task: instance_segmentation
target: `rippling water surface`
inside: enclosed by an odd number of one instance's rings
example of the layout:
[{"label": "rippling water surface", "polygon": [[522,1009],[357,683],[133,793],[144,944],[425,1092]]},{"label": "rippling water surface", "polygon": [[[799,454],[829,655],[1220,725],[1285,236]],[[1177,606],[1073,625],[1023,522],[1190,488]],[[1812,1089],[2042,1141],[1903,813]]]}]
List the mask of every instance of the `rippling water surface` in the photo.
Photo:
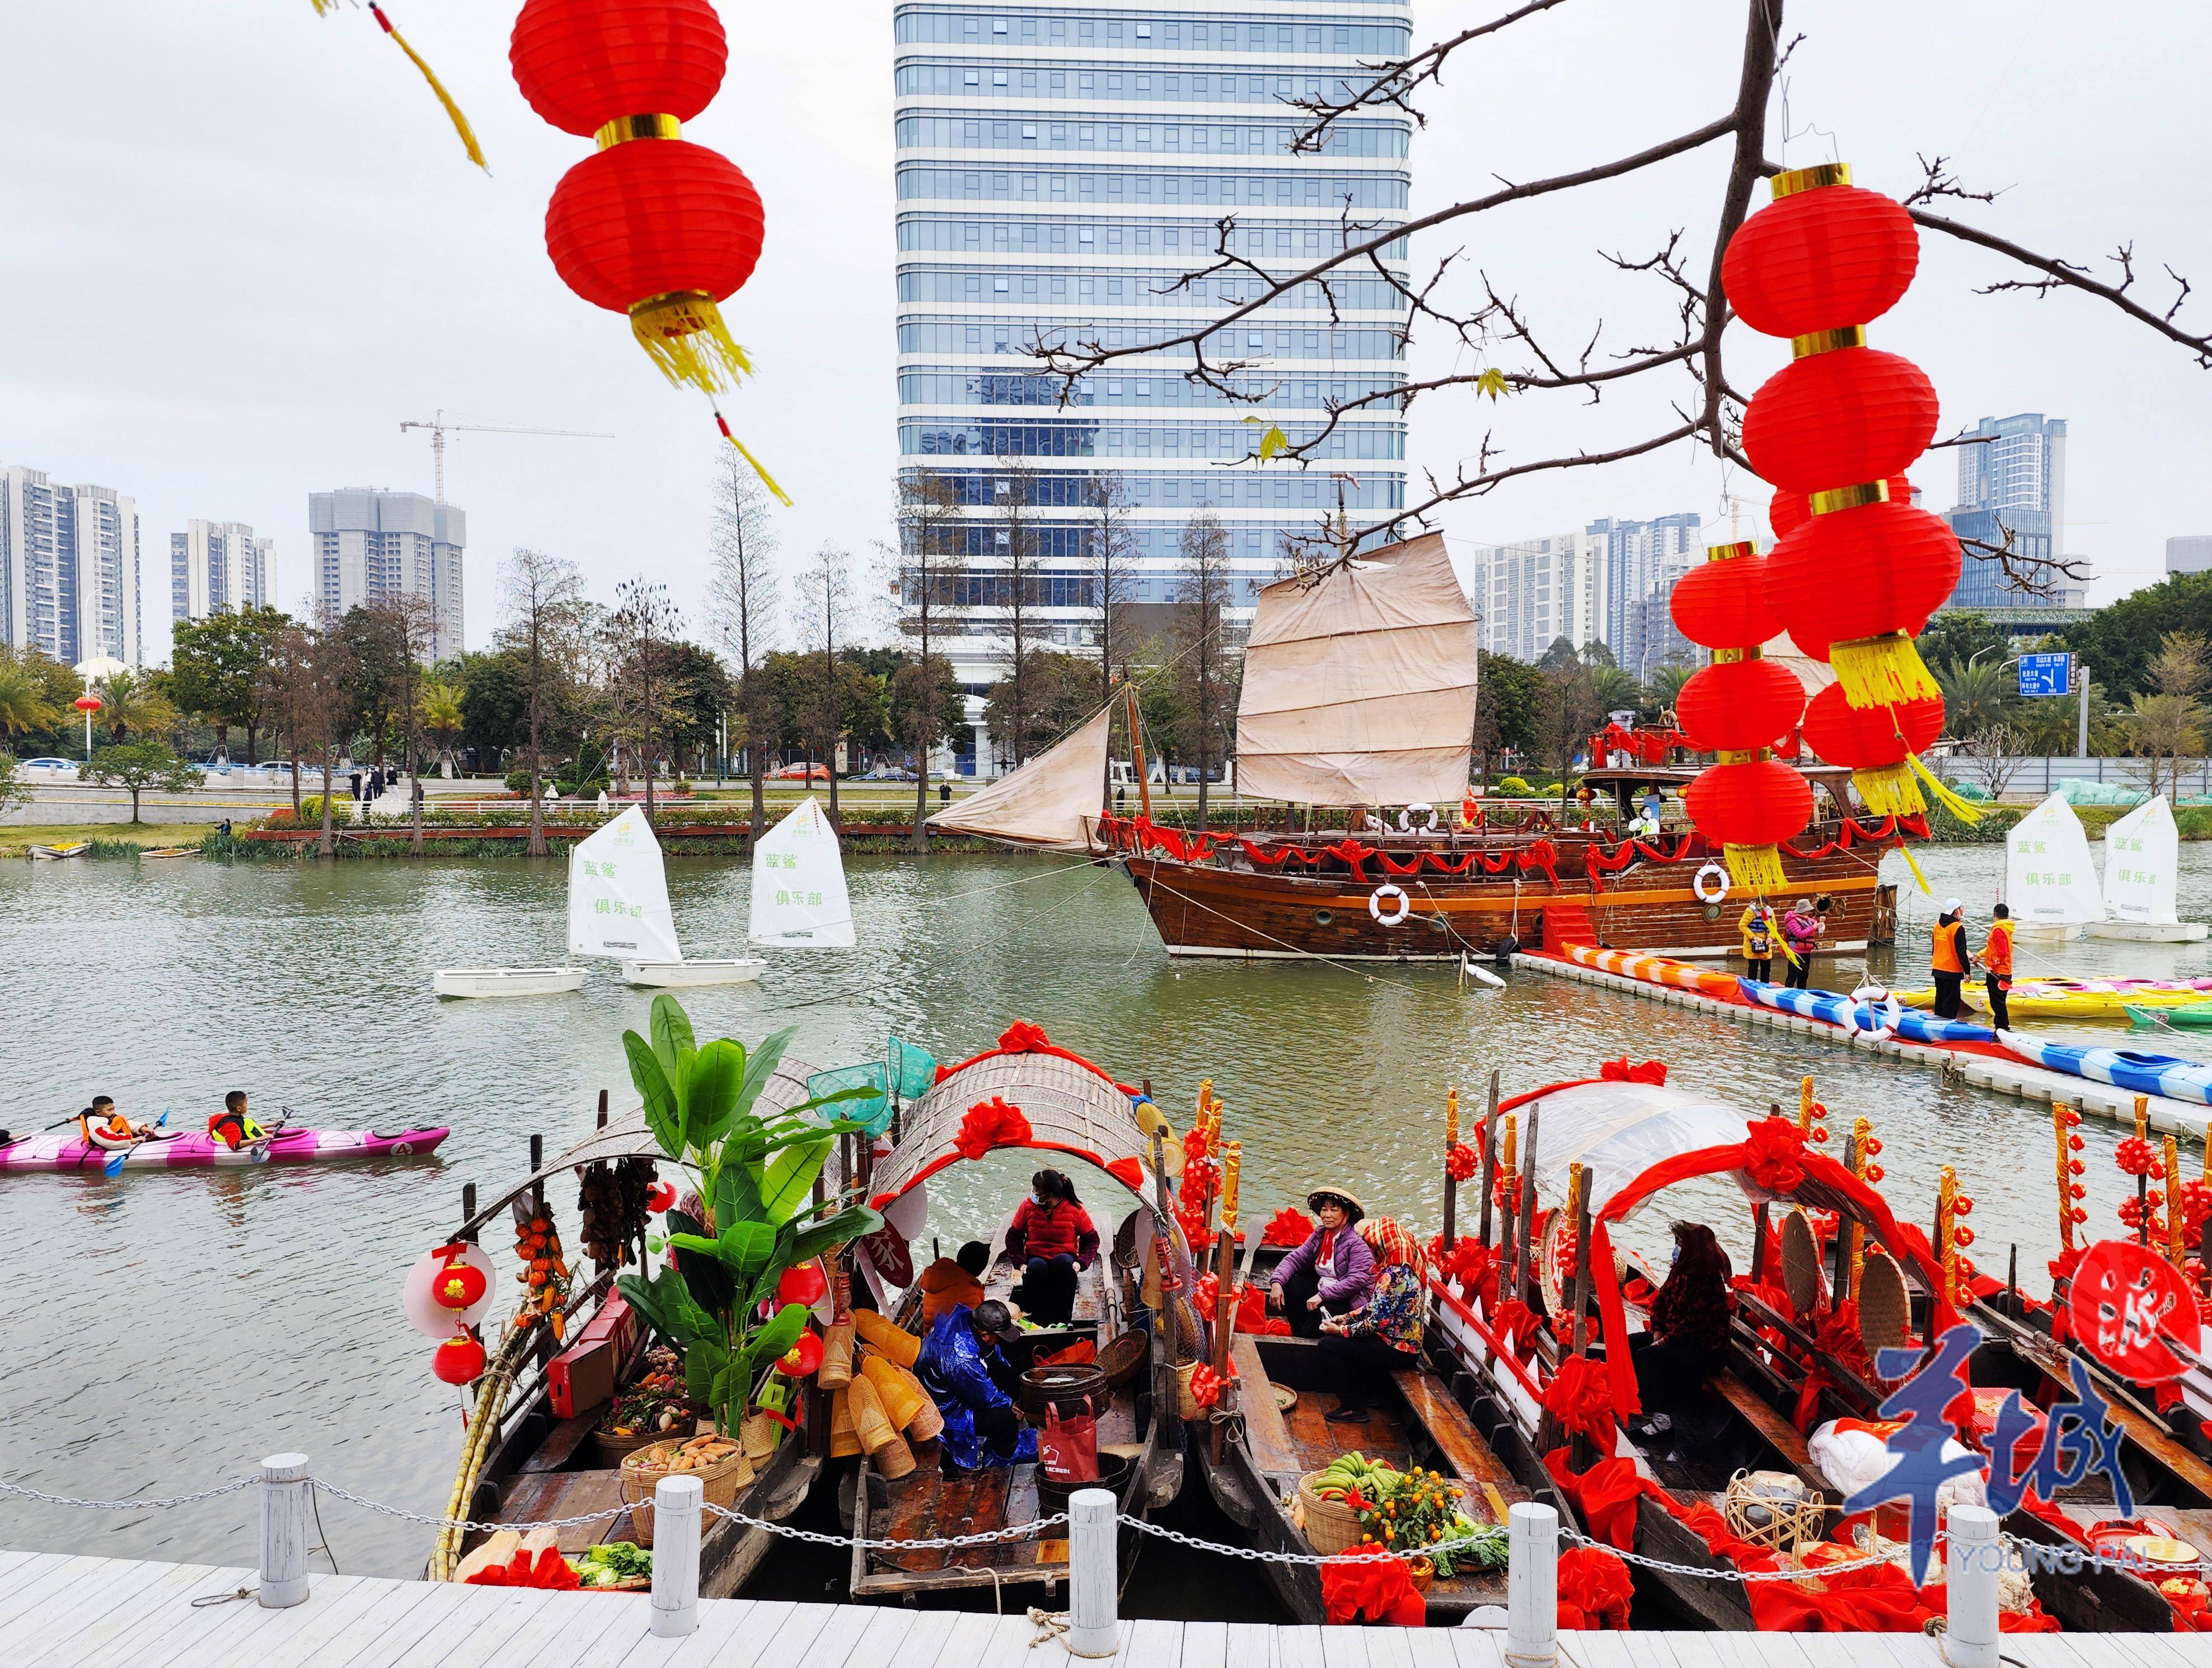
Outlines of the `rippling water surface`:
[{"label": "rippling water surface", "polygon": [[[2,1477],[55,1493],[100,1498],[182,1493],[246,1474],[264,1453],[305,1450],[320,1474],[373,1498],[426,1513],[442,1510],[458,1452],[458,1401],[428,1373],[430,1347],[397,1312],[400,1275],[456,1218],[464,1181],[495,1187],[523,1173],[533,1131],[556,1149],[589,1129],[600,1088],[629,1104],[619,1035],[643,1023],[650,999],[597,968],[576,996],[441,1003],[429,991],[438,965],[555,961],[564,942],[562,870],[500,862],[4,866],[0,871],[0,938],[8,1038],[0,1121],[18,1130],[57,1120],[104,1092],[132,1113],[198,1124],[233,1087],[321,1126],[450,1123],[454,1132],[436,1159],[368,1165],[0,1179]],[[2023,1283],[2041,1290],[2055,1236],[2048,1111],[1803,1038],[1523,972],[1504,990],[1457,987],[1449,969],[1170,963],[1131,887],[1115,874],[1039,857],[854,858],[848,866],[863,946],[852,953],[776,952],[761,983],[686,996],[699,1033],[751,1039],[791,1025],[798,1054],[822,1066],[878,1056],[890,1030],[958,1059],[1024,1017],[1130,1081],[1148,1076],[1180,1124],[1201,1077],[1212,1076],[1245,1146],[1245,1206],[1261,1215],[1327,1178],[1431,1232],[1442,1196],[1436,1154],[1447,1087],[1474,1101],[1494,1066],[1509,1093],[1592,1070],[1607,1055],[1665,1059],[1674,1078],[1750,1110],[1794,1100],[1803,1071],[1839,1121],[1864,1114],[1885,1139],[1886,1194],[1901,1216],[1929,1218],[1937,1166],[1952,1161],[1976,1199],[1980,1261],[1996,1273],[2017,1240]],[[0,1544],[252,1564],[258,1543],[251,1495],[165,1512],[82,1513],[0,1497]],[[749,874],[732,860],[671,859],[675,916],[695,954],[739,952]],[[347,1573],[416,1574],[429,1531],[326,1503],[323,1523]],[[988,1232],[1016,1196],[1026,1164],[1008,1156],[950,1172],[930,1227],[949,1241]],[[2203,972],[2208,947],[2081,943],[2054,954],[2068,972]],[[1936,892],[1967,898],[1979,939],[2002,852],[1976,847],[1923,855]],[[2091,1221],[2107,1223],[2122,1192],[2109,1128],[2088,1127]],[[1932,910],[1909,884],[1898,980],[1923,978]],[[2184,847],[2183,915],[2212,913],[2212,852]],[[1685,1190],[1668,1202],[1734,1230],[1723,1193]],[[2150,1047],[2212,1056],[2212,1043],[2167,1037]],[[573,1240],[574,1193],[554,1200]],[[1630,1239],[1663,1232],[1664,1204]]]}]

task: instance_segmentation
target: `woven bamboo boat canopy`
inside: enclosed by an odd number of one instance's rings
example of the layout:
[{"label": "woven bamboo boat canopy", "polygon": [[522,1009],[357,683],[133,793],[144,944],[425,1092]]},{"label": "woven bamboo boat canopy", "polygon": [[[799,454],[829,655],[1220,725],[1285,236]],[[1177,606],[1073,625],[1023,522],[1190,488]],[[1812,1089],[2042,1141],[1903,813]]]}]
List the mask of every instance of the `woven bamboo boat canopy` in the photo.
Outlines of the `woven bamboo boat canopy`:
[{"label": "woven bamboo boat canopy", "polygon": [[[517,1184],[484,1204],[455,1232],[459,1239],[501,1214],[513,1201],[553,1178],[599,1163],[634,1157],[667,1160],[657,1138],[648,1128],[641,1105],[596,1129]],[[819,1068],[787,1055],[764,1086],[753,1108],[757,1115],[773,1117],[811,1099],[805,1085]]]}]

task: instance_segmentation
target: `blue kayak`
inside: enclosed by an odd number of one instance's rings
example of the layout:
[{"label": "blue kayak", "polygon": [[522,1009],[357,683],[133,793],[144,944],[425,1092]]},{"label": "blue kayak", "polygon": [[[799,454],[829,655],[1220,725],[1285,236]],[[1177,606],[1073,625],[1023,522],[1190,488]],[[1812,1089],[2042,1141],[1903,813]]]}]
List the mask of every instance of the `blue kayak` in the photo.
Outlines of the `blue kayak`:
[{"label": "blue kayak", "polygon": [[2168,1056],[2101,1047],[2049,1044],[2025,1034],[2008,1030],[1999,1039],[2008,1049],[2033,1063],[2138,1093],[2154,1094],[2201,1104],[2212,1104],[2212,1066]]},{"label": "blue kayak", "polygon": [[[1766,1007],[1821,1020],[1863,1033],[1879,1030],[1887,1021],[1887,1004],[1881,1008],[1837,993],[1781,986],[1741,977],[1737,981],[1748,999]],[[1996,1040],[1996,1032],[1986,1026],[1940,1019],[1905,1007],[1898,1014],[1893,1034],[1905,1040],[1933,1044]]]}]

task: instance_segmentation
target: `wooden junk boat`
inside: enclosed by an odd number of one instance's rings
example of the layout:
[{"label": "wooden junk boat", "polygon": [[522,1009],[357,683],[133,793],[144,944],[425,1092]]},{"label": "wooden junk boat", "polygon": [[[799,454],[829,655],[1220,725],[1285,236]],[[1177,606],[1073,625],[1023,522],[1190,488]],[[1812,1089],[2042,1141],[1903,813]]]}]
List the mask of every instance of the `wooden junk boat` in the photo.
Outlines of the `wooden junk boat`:
[{"label": "wooden junk boat", "polygon": [[[646,1245],[645,1193],[664,1155],[641,1110],[610,1122],[604,1091],[595,1130],[549,1162],[541,1161],[542,1141],[532,1137],[532,1174],[480,1207],[473,1184],[464,1190],[463,1220],[452,1239],[473,1243],[492,1230],[495,1294],[507,1300],[507,1224],[520,1229],[534,1218],[581,1227],[548,1189],[574,1175],[621,1216],[616,1241],[599,1240],[591,1277],[583,1277],[580,1233],[561,1236],[575,1262],[573,1288],[559,1303],[565,1336],[557,1340],[542,1317],[512,1327],[473,1389],[468,1438],[453,1494],[453,1516],[478,1522],[524,1523],[604,1512],[601,1521],[561,1529],[552,1544],[571,1555],[596,1543],[651,1541],[650,1490],[634,1490],[642,1503],[627,1511],[620,1458],[656,1434],[612,1438],[603,1431],[613,1403],[650,1366],[648,1330],[612,1286],[624,1267],[643,1271],[654,1258]],[[799,1508],[828,1460],[827,1397],[810,1381],[793,1412],[797,1431],[784,1435],[733,1503],[752,1517],[780,1522]],[[769,1552],[769,1531],[710,1516],[702,1531],[698,1574],[702,1597],[730,1597],[740,1588]],[[517,1536],[496,1531],[441,1532],[430,1556],[430,1580],[464,1580],[476,1564],[512,1550]],[[812,1066],[785,1056],[755,1104],[763,1117],[805,1103]]]},{"label": "wooden junk boat", "polygon": [[[1946,1173],[1936,1242],[1893,1216],[1865,1178],[1871,1144],[1861,1119],[1838,1161],[1799,1144],[1817,1112],[1808,1089],[1799,1119],[1756,1119],[1696,1094],[1617,1077],[1554,1085],[1498,1103],[1478,1135],[1482,1191],[1477,1252],[1432,1282],[1437,1342],[1456,1364],[1455,1392],[1535,1495],[1595,1536],[1609,1527],[1617,1545],[1691,1568],[1759,1568],[1772,1552],[1793,1552],[1807,1564],[1862,1555],[1832,1544],[1844,1490],[1821,1469],[1801,1428],[1832,1419],[1874,1422],[1887,1392],[1868,1364],[1877,1349],[1923,1344],[1959,1318],[1978,1320],[1990,1337],[1967,1366],[1978,1410],[1976,1446],[1987,1450],[1980,1420],[2010,1386],[2039,1393],[2064,1379],[2063,1363],[2021,1348],[1959,1269],[1957,1190]],[[1641,1434],[1601,1418],[1611,1449],[1595,1446],[1555,1389],[1571,1357],[1608,1356],[1593,1262],[1610,1249],[1590,1225],[1626,1220],[1662,1188],[1688,1181],[1716,1202],[1730,1184],[1750,1205],[1751,1275],[1733,1293],[1729,1364],[1705,1401],[1670,1432]],[[2167,1599],[2145,1579],[2116,1569],[2085,1568],[2078,1574],[2038,1570],[2011,1606],[2075,1630],[2163,1630],[2174,1625]],[[1747,1585],[1637,1568],[1636,1586],[1707,1626],[1759,1627]],[[2090,1547],[2089,1524],[2112,1514],[2112,1495],[2091,1479],[2039,1513],[2026,1501],[2002,1521],[2007,1534],[2047,1545]],[[2134,1471],[2193,1499],[2202,1464],[2118,1408]],[[1622,1322],[1638,1325],[1659,1280],[1616,1252]],[[1607,1484],[1597,1527],[1582,1509],[1598,1480]],[[1632,1516],[1620,1516],[1621,1484],[1634,1491]]]},{"label": "wooden junk boat", "polygon": [[[1170,954],[1252,959],[1454,959],[1565,938],[1691,957],[1733,953],[1741,901],[1727,902],[1718,851],[1692,829],[1647,842],[1561,826],[1538,807],[1471,831],[1453,826],[1470,776],[1479,629],[1437,534],[1342,559],[1261,591],[1246,652],[1237,727],[1236,789],[1239,795],[1352,812],[1338,824],[1288,834],[1191,833],[1153,822],[1140,741],[1134,748],[1142,813],[1129,819],[1100,810],[1112,706],[1016,772],[928,819],[938,828],[1037,848],[1086,852],[1128,873]],[[1894,936],[1894,892],[1877,876],[1883,848],[1928,832],[1923,818],[1856,818],[1838,812],[1779,848],[1790,895],[1830,896],[1832,931],[1820,953],[1852,953]],[[1687,782],[1690,772],[1627,768],[1595,770],[1584,779],[1623,800],[1636,784]],[[1813,769],[1832,808],[1844,806],[1846,771]],[[1830,674],[1780,644],[1775,650],[1815,690]],[[1402,807],[1386,832],[1376,814],[1382,807]]]},{"label": "wooden junk boat", "polygon": [[[999,1046],[945,1071],[925,1096],[902,1113],[896,1140],[862,1179],[894,1232],[919,1231],[927,1214],[929,1180],[953,1164],[997,1148],[1033,1148],[1079,1159],[1136,1201],[1119,1239],[1142,1255],[1158,1240],[1185,1269],[1188,1256],[1153,1178],[1154,1146],[1137,1108],[1151,1103],[1078,1055],[1054,1047],[1036,1027],[1020,1024],[1004,1034]],[[1102,1255],[1081,1277],[1070,1324],[1034,1332],[1006,1348],[1012,1364],[1034,1385],[1037,1361],[1088,1343],[1105,1380],[1103,1406],[1085,1394],[1097,1418],[1099,1452],[1125,1516],[1141,1517],[1176,1499],[1183,1481],[1182,1427],[1177,1412],[1176,1318],[1155,1323],[1124,1263]],[[927,1540],[1016,1527],[1066,1508],[1035,1464],[989,1467],[955,1476],[943,1472],[933,1443],[918,1449],[913,1470],[890,1477],[865,1454],[839,1501],[856,1542]],[[858,1602],[968,1589],[1054,1588],[1068,1579],[1068,1541],[1065,1533],[952,1549],[854,1546],[849,1593]],[[919,1281],[895,1294],[873,1263],[872,1239],[854,1248],[856,1302],[863,1283],[905,1330],[923,1336]],[[1019,1274],[1005,1258],[1001,1229],[984,1280],[988,1294],[1006,1300]],[[1134,1563],[1136,1531],[1123,1529],[1121,1568],[1125,1583]],[[1024,1414],[1041,1421],[1043,1403],[1032,1396]]]}]

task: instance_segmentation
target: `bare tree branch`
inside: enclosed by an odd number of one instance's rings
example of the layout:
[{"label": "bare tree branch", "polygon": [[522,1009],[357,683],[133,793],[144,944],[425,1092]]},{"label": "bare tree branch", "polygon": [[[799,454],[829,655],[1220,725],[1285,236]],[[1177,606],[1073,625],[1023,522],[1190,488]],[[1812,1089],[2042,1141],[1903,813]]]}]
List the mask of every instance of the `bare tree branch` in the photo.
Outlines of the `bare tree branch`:
[{"label": "bare tree branch", "polygon": [[1325,142],[1328,129],[1338,119],[1362,109],[1388,105],[1411,115],[1418,125],[1426,127],[1426,116],[1409,102],[1411,94],[1425,84],[1440,82],[1443,63],[1455,49],[1561,3],[1564,0],[1529,0],[1518,9],[1392,64],[1368,66],[1380,72],[1368,85],[1341,101],[1316,97],[1291,99],[1286,102],[1315,119],[1311,125],[1294,137],[1291,149],[1302,153],[1317,152]]}]

